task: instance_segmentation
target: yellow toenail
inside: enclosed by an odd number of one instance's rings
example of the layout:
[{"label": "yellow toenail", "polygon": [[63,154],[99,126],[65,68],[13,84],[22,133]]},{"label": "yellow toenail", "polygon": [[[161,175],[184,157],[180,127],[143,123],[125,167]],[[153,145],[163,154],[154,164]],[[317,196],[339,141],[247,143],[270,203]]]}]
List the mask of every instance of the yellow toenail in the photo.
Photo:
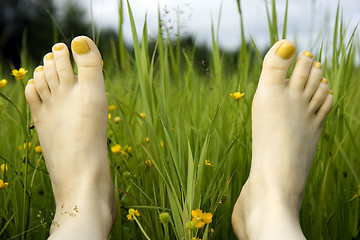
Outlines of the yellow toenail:
[{"label": "yellow toenail", "polygon": [[77,40],[72,42],[72,47],[74,51],[78,54],[84,54],[89,52],[90,50],[90,49],[86,41]]},{"label": "yellow toenail", "polygon": [[333,94],[331,90],[328,91],[329,94]]},{"label": "yellow toenail", "polygon": [[56,44],[53,48],[55,49],[53,50],[59,51],[63,49],[65,47],[61,44]]},{"label": "yellow toenail", "polygon": [[319,62],[314,62],[314,66],[319,69],[322,69],[322,64]]},{"label": "yellow toenail", "polygon": [[313,54],[312,53],[308,51],[304,51],[304,55],[310,58],[313,58]]},{"label": "yellow toenail", "polygon": [[35,70],[35,72],[39,72],[43,70],[43,66],[38,66]]},{"label": "yellow toenail", "polygon": [[52,53],[48,53],[45,57],[46,60],[52,60],[53,58],[53,54]]},{"label": "yellow toenail", "polygon": [[294,46],[287,43],[283,43],[276,52],[278,56],[279,56],[284,59],[288,59],[294,55],[296,50]]},{"label": "yellow toenail", "polygon": [[32,80],[31,78],[28,82],[28,84],[33,84],[34,82],[33,78]]},{"label": "yellow toenail", "polygon": [[328,80],[326,78],[322,78],[321,81],[322,83],[327,84],[328,84]]}]

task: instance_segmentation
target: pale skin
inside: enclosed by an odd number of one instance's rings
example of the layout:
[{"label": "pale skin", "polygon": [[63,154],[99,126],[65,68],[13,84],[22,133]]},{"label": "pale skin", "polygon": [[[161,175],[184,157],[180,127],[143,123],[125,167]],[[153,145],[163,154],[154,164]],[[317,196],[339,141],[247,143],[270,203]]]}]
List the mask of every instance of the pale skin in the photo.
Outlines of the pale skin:
[{"label": "pale skin", "polygon": [[293,239],[305,239],[300,227],[298,215],[300,208],[306,181],[325,119],[333,104],[333,96],[329,88],[327,80],[322,78],[322,65],[314,60],[312,54],[307,51],[299,52],[295,67],[290,79],[286,80],[288,70],[295,57],[295,46],[287,40],[279,41],[270,49],[265,57],[257,91],[253,99],[252,112],[252,134],[253,138],[252,159],[252,164],[249,177],[242,190],[233,210],[232,223],[235,234],[239,239]]},{"label": "pale skin", "polygon": [[[44,56],[44,65],[35,69],[33,79],[28,82],[25,91],[26,98],[30,106],[52,184],[56,205],[56,212],[50,232],[50,239],[107,239],[115,220],[116,213],[113,184],[111,180],[107,151],[107,100],[102,72],[101,55],[95,44],[87,37],[81,36],[74,39],[72,43],[72,52],[78,71],[78,77],[73,74],[66,45],[61,43],[54,45],[52,52]],[[296,67],[289,81],[285,80],[286,73],[295,55],[295,47],[290,41],[282,40],[274,45],[265,58],[263,70],[253,102],[253,156],[250,176],[244,187],[234,208],[232,219],[235,234],[240,239],[304,239],[298,220],[298,213],[307,176],[326,115],[331,109],[333,98],[329,91],[327,82],[321,78],[322,72],[321,68],[307,52],[300,52]]]},{"label": "pale skin", "polygon": [[74,75],[70,62],[68,49],[66,45],[61,43],[54,45],[51,52],[44,56],[44,66],[39,66],[34,72],[34,78],[28,82],[25,91],[26,98],[31,108],[33,118],[52,184],[53,191],[56,203],[56,213],[51,227],[49,239],[107,239],[110,232],[116,216],[113,185],[110,175],[107,148],[107,113],[108,105],[102,71],[102,58],[95,44],[89,38],[82,36],[74,39],[72,43],[72,53],[78,69],[78,76]]}]

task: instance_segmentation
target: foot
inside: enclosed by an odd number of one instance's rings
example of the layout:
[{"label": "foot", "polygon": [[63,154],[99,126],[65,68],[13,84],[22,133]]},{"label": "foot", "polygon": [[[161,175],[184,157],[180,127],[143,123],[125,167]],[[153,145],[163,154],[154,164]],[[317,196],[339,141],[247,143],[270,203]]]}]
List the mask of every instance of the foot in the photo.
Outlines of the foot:
[{"label": "foot", "polygon": [[40,66],[35,69],[33,80],[29,81],[25,89],[26,98],[31,108],[32,115],[51,180],[56,204],[56,212],[50,232],[50,239],[107,239],[115,219],[115,208],[113,184],[110,175],[107,150],[107,99],[102,71],[102,59],[99,51],[94,43],[87,37],[81,36],[72,40],[72,52],[78,71],[78,76],[74,75],[67,46],[61,43],[54,45],[51,53],[46,54],[44,58],[44,66]]},{"label": "foot", "polygon": [[243,188],[233,210],[232,221],[234,232],[239,239],[305,239],[300,227],[298,215],[307,177],[322,129],[324,121],[332,106],[333,98],[326,79],[322,79],[322,68],[320,63],[313,60],[313,55],[307,51],[303,51],[298,55],[295,67],[290,79],[286,80],[287,72],[295,57],[296,50],[294,45],[286,40],[281,40],[272,47],[265,57],[257,91],[254,97],[252,109],[252,127],[253,143],[252,164],[249,178]]}]

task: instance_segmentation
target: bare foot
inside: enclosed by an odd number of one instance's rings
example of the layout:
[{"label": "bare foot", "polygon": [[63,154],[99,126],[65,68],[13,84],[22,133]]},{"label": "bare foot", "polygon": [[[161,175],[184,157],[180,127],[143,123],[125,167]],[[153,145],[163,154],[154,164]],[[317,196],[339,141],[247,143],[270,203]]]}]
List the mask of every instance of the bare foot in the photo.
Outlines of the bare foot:
[{"label": "bare foot", "polygon": [[59,43],[53,46],[52,52],[45,55],[44,60],[44,65],[36,68],[34,74],[34,79],[29,81],[25,90],[26,98],[31,108],[33,118],[52,184],[53,191],[56,203],[56,212],[50,232],[50,239],[107,239],[115,219],[115,208],[113,184],[110,175],[107,150],[107,99],[102,71],[102,59],[99,51],[96,46],[88,37],[81,36],[72,40],[72,50],[74,59],[77,65],[78,76],[74,75],[70,61],[68,48],[65,44]]},{"label": "bare foot", "polygon": [[234,208],[232,216],[232,223],[235,234],[240,239],[305,239],[300,227],[298,215],[308,173],[311,166],[324,121],[332,106],[333,98],[326,79],[322,79],[322,68],[320,63],[313,61],[313,55],[307,51],[301,52],[298,56],[295,68],[289,80],[286,80],[286,74],[295,57],[296,49],[292,43],[286,40],[281,40],[274,45],[265,56],[262,73],[259,82],[258,88],[254,97],[252,109],[252,133],[253,137],[252,164],[249,178],[243,188]]}]

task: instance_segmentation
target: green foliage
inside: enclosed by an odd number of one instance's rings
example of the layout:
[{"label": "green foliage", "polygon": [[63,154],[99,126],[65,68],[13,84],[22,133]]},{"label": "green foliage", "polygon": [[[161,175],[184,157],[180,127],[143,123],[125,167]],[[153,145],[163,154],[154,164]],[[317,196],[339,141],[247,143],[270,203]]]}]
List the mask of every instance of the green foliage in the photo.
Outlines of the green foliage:
[{"label": "green foliage", "polygon": [[[246,43],[240,1],[238,0],[242,38],[240,51],[232,55],[222,53],[218,43],[218,29],[212,31],[212,48],[207,65],[199,64],[197,57],[199,49],[190,46],[182,47],[179,34],[174,44],[168,38],[168,33],[161,28],[161,17],[159,13],[159,32],[156,43],[151,47],[147,37],[146,20],[143,29],[143,39],[139,42],[130,6],[127,2],[133,36],[134,54],[127,52],[119,29],[118,43],[115,37],[109,39],[108,49],[102,50],[104,62],[104,73],[110,105],[116,106],[109,121],[109,153],[111,172],[115,187],[118,216],[110,239],[191,239],[196,236],[205,239],[234,239],[230,220],[233,206],[248,176],[251,162],[251,104],[261,69],[261,55],[254,41]],[[310,174],[300,215],[301,224],[307,239],[346,239],[359,238],[360,165],[358,161],[360,153],[358,139],[360,135],[359,91],[360,69],[358,62],[360,45],[353,31],[349,38],[345,38],[347,30],[338,10],[334,32],[334,47],[323,46],[315,58],[323,60],[324,77],[328,78],[335,97],[335,104],[325,124]],[[30,78],[29,73],[23,81],[10,81],[6,87],[0,90],[0,164],[7,163],[9,170],[4,173],[0,171],[0,178],[9,183],[9,187],[0,191],[0,239],[46,239],[55,207],[49,178],[42,155],[35,152],[34,148],[39,144],[35,130],[30,128],[32,121],[23,95],[24,83]],[[213,222],[198,231],[190,228],[191,211],[198,208],[213,215]],[[277,18],[273,0],[271,15],[267,4],[271,44],[278,39]],[[140,214],[135,221],[129,221],[126,217],[130,208],[137,209]],[[121,154],[114,154],[110,148],[119,143],[124,150],[128,144],[131,148]],[[36,66],[22,53],[22,63],[30,72]],[[229,97],[229,93],[236,91],[245,92],[245,96],[237,101]],[[281,35],[286,36],[286,23]],[[24,143],[31,143],[30,148],[24,147]],[[160,217],[165,213],[166,221]],[[144,119],[139,113],[147,114]],[[327,53],[322,49],[331,49]],[[6,73],[0,72],[7,79]],[[121,17],[124,11],[120,8]]]}]

